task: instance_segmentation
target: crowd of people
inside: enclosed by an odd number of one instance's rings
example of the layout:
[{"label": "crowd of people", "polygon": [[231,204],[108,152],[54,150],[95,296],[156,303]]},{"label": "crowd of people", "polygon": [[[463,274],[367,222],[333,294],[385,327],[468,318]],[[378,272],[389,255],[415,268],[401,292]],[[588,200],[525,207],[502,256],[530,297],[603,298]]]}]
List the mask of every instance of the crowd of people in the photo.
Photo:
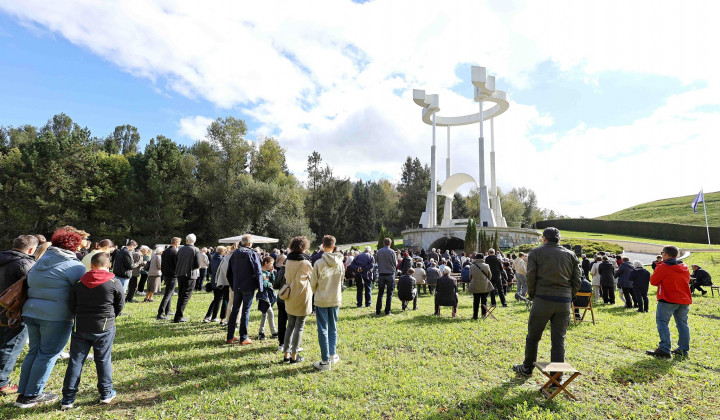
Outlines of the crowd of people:
[{"label": "crowd of people", "polygon": [[[22,310],[23,323],[18,327],[0,326],[0,393],[17,395],[15,406],[27,408],[57,400],[58,396],[43,389],[57,361],[71,340],[61,400],[62,409],[73,408],[84,362],[94,354],[101,403],[110,403],[116,396],[112,381],[111,352],[115,335],[115,320],[136,295],[144,296],[143,304],[156,303],[155,295],[162,293],[155,318],[184,324],[194,318],[185,311],[194,291],[212,292],[213,298],[201,322],[222,324],[227,330],[225,344],[251,346],[250,313],[254,300],[261,314],[256,340],[277,339],[283,363],[294,364],[304,362],[302,343],[307,316],[315,315],[321,355],[312,367],[324,372],[341,362],[337,351],[339,310],[345,288],[356,286],[356,307],[372,307],[373,289],[377,289],[375,316],[391,316],[396,287],[402,311],[416,310],[421,289],[434,297],[434,314],[440,316],[442,307],[451,307],[451,317],[457,317],[460,284],[473,295],[472,320],[484,319],[496,306],[508,307],[507,296],[515,285],[514,299],[524,302],[532,301],[524,362],[512,368],[521,375],[531,375],[542,332],[550,321],[552,343],[551,362],[564,362],[564,336],[571,316],[570,306],[578,292],[592,292],[595,298],[614,305],[616,290],[625,307],[648,313],[648,284],[658,285],[657,325],[661,340],[658,348],[647,353],[659,357],[671,357],[669,321],[674,315],[680,336],[675,354],[687,355],[689,348],[688,309],[691,302],[690,274],[674,246],[665,247],[649,273],[640,261],[601,252],[591,258],[575,253],[559,245],[560,231],[549,227],[543,234],[543,244],[530,252],[506,255],[494,249],[468,255],[451,250],[419,249],[393,250],[391,240],[386,238],[381,249],[339,251],[334,236],[324,236],[319,247],[311,253],[307,237],[292,237],[287,249],[267,251],[253,247],[252,235],[243,235],[239,243],[198,249],[195,235],[172,238],[169,245],[140,246],[132,239],[119,248],[108,238],[91,245],[88,233],[68,226],[56,230],[49,241],[40,235],[22,235],[15,239],[12,250],[0,252],[0,294],[25,276],[28,296]],[[21,367],[19,384],[10,384],[9,377],[26,343],[30,345]],[[709,273],[693,265],[693,289],[712,282]]]}]

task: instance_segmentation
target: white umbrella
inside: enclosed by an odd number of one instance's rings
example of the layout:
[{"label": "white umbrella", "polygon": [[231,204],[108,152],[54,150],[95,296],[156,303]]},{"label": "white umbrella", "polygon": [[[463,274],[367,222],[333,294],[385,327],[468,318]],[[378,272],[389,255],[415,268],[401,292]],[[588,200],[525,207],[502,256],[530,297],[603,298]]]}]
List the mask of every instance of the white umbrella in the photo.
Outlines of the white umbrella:
[{"label": "white umbrella", "polygon": [[[261,236],[255,235],[251,235],[253,244],[259,244],[278,243],[279,241],[278,239]],[[217,241],[220,243],[233,243],[240,242],[243,235],[239,235],[241,236],[237,236],[220,239]]]}]

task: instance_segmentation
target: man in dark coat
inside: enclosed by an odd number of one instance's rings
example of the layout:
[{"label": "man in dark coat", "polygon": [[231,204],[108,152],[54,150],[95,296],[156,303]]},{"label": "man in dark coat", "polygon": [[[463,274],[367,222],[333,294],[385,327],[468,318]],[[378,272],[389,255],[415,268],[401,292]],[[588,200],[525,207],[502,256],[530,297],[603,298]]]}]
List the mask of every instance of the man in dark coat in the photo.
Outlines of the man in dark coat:
[{"label": "man in dark coat", "polygon": [[176,271],[178,247],[182,238],[174,237],[171,241],[171,246],[165,249],[162,255],[161,262],[161,270],[163,279],[165,283],[165,289],[163,297],[158,310],[157,319],[162,320],[167,319],[167,315],[174,315],[174,312],[170,312],[171,306],[171,301],[177,282],[177,278]]},{"label": "man in dark coat", "polygon": [[357,307],[362,307],[363,299],[363,291],[365,298],[365,307],[371,307],[371,288],[373,277],[372,273],[375,262],[373,255],[371,253],[371,247],[367,246],[364,251],[364,252],[355,257],[350,265],[350,267],[353,273],[357,289]]},{"label": "man in dark coat", "polygon": [[592,263],[590,259],[584,254],[581,255],[582,261],[581,266],[582,270],[582,274],[583,278],[588,279],[589,279],[589,275]]},{"label": "man in dark coat", "polygon": [[440,316],[440,306],[452,306],[452,318],[456,317],[456,313],[458,302],[458,288],[456,280],[450,276],[452,269],[447,265],[443,270],[443,275],[437,280],[437,284],[435,292],[435,315]]},{"label": "man in dark coat", "polygon": [[119,280],[123,287],[124,294],[127,290],[129,281],[132,276],[133,269],[139,267],[142,263],[142,258],[136,263],[131,255],[137,246],[137,242],[132,239],[128,241],[127,245],[118,250],[113,263],[113,273]]},{"label": "man in dark coat", "polygon": [[579,262],[575,253],[559,245],[560,231],[552,226],[543,231],[543,245],[532,250],[528,258],[527,272],[528,290],[529,297],[533,302],[528,322],[528,333],[526,338],[525,355],[524,363],[512,366],[514,371],[524,376],[530,376],[534,368],[534,364],[537,360],[538,345],[547,324],[551,322],[551,362],[564,363],[565,359],[565,336],[569,322],[571,303],[581,286],[581,278]]},{"label": "man in dark coat", "polygon": [[[241,247],[232,254],[229,261],[227,273],[227,278],[234,293],[233,306],[229,320],[226,343],[248,345],[254,343],[248,336],[249,314],[253,300],[255,290],[263,291],[262,279],[261,275],[262,267],[259,257],[252,249],[252,235],[244,235],[241,239]],[[239,329],[239,337],[234,336],[238,314],[242,307],[242,314]]]},{"label": "man in dark coat", "polygon": [[192,295],[196,281],[199,276],[199,269],[202,256],[202,252],[195,245],[196,237],[193,233],[186,235],[186,244],[178,250],[177,257],[176,274],[179,282],[177,303],[173,323],[187,322],[189,319],[184,317],[184,310]]},{"label": "man in dark coat", "polygon": [[622,262],[613,276],[618,279],[617,286],[622,290],[625,301],[625,308],[631,308],[639,306],[633,302],[633,287],[632,282],[630,279],[630,275],[634,268],[630,263],[628,257],[622,257]]},{"label": "man in dark coat", "polygon": [[413,276],[415,271],[411,266],[404,275],[400,276],[397,287],[398,289],[398,296],[402,303],[402,309],[404,312],[407,308],[409,301],[413,301],[413,310],[417,310],[417,297],[416,280]]},{"label": "man in dark coat", "polygon": [[[0,294],[26,275],[35,262],[33,255],[38,244],[38,239],[31,235],[21,235],[13,240],[13,249],[0,252]],[[0,327],[0,394],[6,395],[16,393],[18,389],[17,385],[11,384],[9,377],[13,370],[17,359],[25,345],[28,336],[25,324],[21,323],[17,328]]]},{"label": "man in dark coat", "polygon": [[505,299],[505,295],[503,291],[502,283],[503,271],[503,266],[501,261],[495,254],[495,250],[491,248],[488,251],[488,255],[485,259],[485,263],[489,266],[492,274],[491,280],[495,289],[491,293],[491,305],[496,307],[496,295],[499,295],[503,308],[508,306]]},{"label": "man in dark coat", "polygon": [[711,286],[712,284],[711,275],[707,271],[703,269],[695,263],[692,267],[693,272],[691,276],[691,292],[697,289],[701,292],[703,296],[708,292],[700,286]]}]

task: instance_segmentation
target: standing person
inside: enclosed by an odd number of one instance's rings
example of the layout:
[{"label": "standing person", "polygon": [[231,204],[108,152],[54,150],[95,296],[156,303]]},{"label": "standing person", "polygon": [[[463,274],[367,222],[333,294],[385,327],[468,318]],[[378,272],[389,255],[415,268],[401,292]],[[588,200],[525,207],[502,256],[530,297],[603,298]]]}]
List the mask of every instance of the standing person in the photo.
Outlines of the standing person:
[{"label": "standing person", "polygon": [[482,315],[484,318],[486,314],[487,298],[489,293],[491,293],[494,288],[491,280],[492,278],[492,273],[488,265],[484,263],[484,258],[481,254],[477,254],[475,261],[470,265],[470,283],[468,287],[469,292],[473,294],[473,319],[477,321],[478,317],[479,306],[482,308]]},{"label": "standing person", "polygon": [[533,302],[528,322],[528,333],[526,338],[525,355],[524,363],[513,366],[513,370],[519,374],[525,376],[531,376],[537,357],[538,345],[548,321],[551,323],[551,362],[564,363],[565,359],[565,337],[570,318],[571,303],[580,288],[581,282],[581,276],[579,262],[575,253],[559,245],[560,233],[558,229],[553,227],[547,227],[543,233],[543,245],[532,250],[528,258],[527,275],[529,297]]},{"label": "standing person", "polygon": [[337,328],[338,314],[342,299],[342,288],[344,275],[343,256],[341,252],[334,252],[336,239],[333,235],[325,235],[322,240],[322,247],[323,253],[321,259],[316,262],[311,273],[310,283],[315,299],[317,327],[319,344],[321,352],[321,361],[312,364],[316,370],[325,371],[330,370],[333,365],[338,363],[340,359],[337,353]]},{"label": "standing person", "polygon": [[397,261],[395,252],[391,248],[392,240],[386,237],[383,241],[384,247],[377,252],[377,261],[379,277],[378,282],[378,293],[376,305],[376,316],[380,316],[382,307],[382,300],[384,292],[387,291],[384,314],[391,315],[391,307],[394,288],[394,282],[397,270]]},{"label": "standing person", "polygon": [[111,353],[115,335],[115,318],[123,309],[123,293],[121,285],[109,271],[110,263],[110,255],[103,252],[94,254],[91,261],[92,269],[81,277],[80,281],[74,284],[70,290],[69,305],[70,310],[75,316],[75,327],[71,337],[70,356],[63,383],[61,409],[72,409],[79,386],[82,368],[91,348],[94,352],[98,380],[97,385],[101,403],[108,404],[115,398],[116,392],[113,388],[111,360]]},{"label": "standing person", "polygon": [[657,254],[656,259],[651,265],[653,272],[655,271],[657,264],[661,263],[662,261],[662,256]]},{"label": "standing person", "polygon": [[[228,266],[227,276],[234,294],[232,311],[228,323],[226,344],[235,344],[248,345],[254,343],[248,336],[249,315],[253,300],[255,290],[263,291],[261,272],[261,263],[259,257],[252,249],[252,235],[246,234],[241,237],[241,247],[231,255]],[[239,329],[239,338],[234,336],[238,314],[242,307],[242,312]]]},{"label": "standing person", "polygon": [[154,302],[153,295],[161,291],[162,268],[162,255],[164,251],[164,246],[158,245],[153,252],[153,253],[149,262],[148,277],[146,288],[146,294],[144,302]]},{"label": "standing person", "polygon": [[114,243],[109,239],[104,239],[95,244],[95,248],[88,253],[88,254],[83,257],[82,262],[86,268],[87,272],[91,270],[91,259],[93,255],[99,252],[110,252],[113,247],[114,247]]},{"label": "standing person", "polygon": [[398,296],[402,303],[402,310],[405,311],[408,305],[408,302],[413,301],[413,310],[417,310],[417,304],[418,292],[416,286],[416,280],[414,276],[416,270],[412,267],[407,270],[407,273],[401,276],[398,280],[397,289],[398,287]]},{"label": "standing person", "polygon": [[633,286],[630,275],[633,271],[633,267],[630,263],[628,257],[623,257],[622,262],[614,275],[618,280],[617,286],[621,288],[624,296],[625,304],[625,308],[629,308],[638,307],[637,303],[633,303]]},{"label": "standing person", "polygon": [[527,269],[527,258],[525,252],[520,252],[518,258],[514,258],[512,266],[515,271],[515,276],[517,283],[516,300],[519,300],[519,296],[523,298],[527,295],[527,281],[526,277]]},{"label": "standing person", "polygon": [[77,259],[75,253],[81,245],[82,237],[75,229],[66,227],[56,230],[50,240],[53,245],[49,247],[43,256],[29,271],[27,277],[27,299],[22,309],[23,319],[28,329],[29,341],[29,348],[22,365],[15,406],[21,408],[28,408],[57,400],[57,395],[44,391],[45,385],[54,367],[56,361],[69,339],[73,323],[73,316],[69,309],[68,303],[71,288],[86,272],[84,265]]},{"label": "standing person", "polygon": [[598,271],[598,268],[602,261],[602,258],[598,255],[597,255],[592,265],[590,270],[590,274],[592,278],[592,282],[594,298],[595,301],[599,300],[602,297],[600,281],[601,277]]},{"label": "standing person", "polygon": [[273,306],[277,299],[276,295],[273,288],[273,283],[275,279],[274,268],[274,258],[265,255],[262,259],[262,270],[261,274],[262,290],[255,295],[258,302],[258,310],[262,313],[258,333],[258,340],[264,340],[268,337],[264,334],[266,321],[270,325],[271,338],[276,338],[278,334],[276,327]]},{"label": "standing person", "polygon": [[227,325],[232,308],[231,306],[234,299],[234,295],[231,288],[230,283],[231,283],[227,276],[227,270],[229,265],[229,261],[232,254],[238,247],[239,243],[233,243],[225,249],[225,254],[218,268],[216,275],[216,282],[218,286],[223,288],[223,295],[222,313],[220,317],[220,325]]},{"label": "standing person", "polygon": [[177,257],[176,274],[179,282],[177,303],[173,323],[187,322],[189,319],[183,316],[185,308],[191,297],[193,292],[196,280],[199,276],[199,266],[203,255],[198,248],[194,246],[197,237],[191,233],[186,236],[186,244],[178,250]]},{"label": "standing person", "polygon": [[600,285],[604,304],[615,304],[615,292],[614,267],[607,256],[603,256],[601,262],[598,266],[597,270],[600,277]]},{"label": "standing person", "polygon": [[[29,235],[21,235],[14,239],[12,249],[0,252],[0,294],[25,276],[35,263],[33,255],[39,242],[35,236]],[[19,386],[10,383],[10,376],[15,366],[18,357],[25,345],[28,335],[25,324],[21,322],[14,328],[0,326],[0,394],[5,395],[16,393]]]},{"label": "standing person", "polygon": [[[285,307],[285,301],[278,298],[276,302],[278,309],[278,351],[283,353],[284,347],[284,340],[286,331],[288,316]],[[286,256],[283,252],[281,255],[281,261],[279,264],[276,262],[277,271],[273,288],[279,290],[285,282],[285,272],[286,268],[285,265],[287,260]]]},{"label": "standing person", "polygon": [[503,267],[502,263],[495,253],[495,249],[491,248],[488,251],[488,255],[485,259],[485,264],[489,265],[492,275],[491,279],[494,289],[491,293],[491,305],[496,307],[496,295],[499,296],[502,306],[507,307],[505,296],[503,292]]},{"label": "standing person", "polygon": [[146,284],[148,277],[149,265],[152,255],[152,250],[147,246],[143,245],[140,249],[141,253],[142,253],[143,265],[140,271],[140,279],[138,285],[138,290],[139,294],[145,293]]},{"label": "standing person", "polygon": [[137,291],[138,287],[138,281],[144,264],[143,255],[144,257],[143,246],[131,252],[132,259],[133,263],[133,267],[131,277],[127,288],[126,303],[130,303],[134,301],[134,297]]},{"label": "standing person", "polygon": [[310,261],[310,257],[306,253],[310,244],[305,236],[291,238],[289,247],[291,251],[288,255],[286,260],[285,283],[289,285],[291,290],[289,298],[285,300],[285,308],[288,317],[283,350],[284,355],[283,362],[292,364],[302,362],[304,358],[298,355],[301,343],[306,318],[312,311],[312,300],[313,294],[311,289],[310,280],[313,268]]},{"label": "standing person", "polygon": [[201,251],[200,260],[199,275],[195,285],[195,291],[203,291],[203,283],[206,277],[208,270],[210,262],[207,253],[208,252],[207,248],[202,248]]},{"label": "standing person", "polygon": [[[209,264],[209,270],[211,278],[211,286],[213,293],[213,300],[210,304],[203,322],[218,322],[218,312],[222,305],[222,309],[220,312],[220,319],[225,318],[228,303],[227,298],[227,285],[222,285],[218,284],[218,275],[219,269],[226,254],[227,248],[224,246],[218,246],[213,254]],[[227,270],[227,264],[224,269]],[[227,273],[223,273],[223,277]]]},{"label": "standing person", "polygon": [[161,262],[161,267],[162,277],[165,283],[164,294],[158,309],[157,320],[164,320],[169,318],[167,317],[175,313],[170,311],[172,297],[176,286],[177,280],[176,272],[178,247],[182,239],[178,237],[173,237],[171,240],[171,244],[168,248],[164,250]]},{"label": "standing person", "polygon": [[711,275],[707,271],[703,269],[697,264],[693,264],[692,267],[693,272],[691,276],[691,292],[697,290],[701,292],[704,297],[708,292],[700,286],[711,286],[712,284]]},{"label": "standing person", "polygon": [[124,293],[127,292],[129,279],[132,277],[133,270],[141,264],[140,260],[136,262],[132,254],[137,246],[137,242],[133,240],[129,240],[126,245],[117,251],[113,265],[113,272],[123,286]]},{"label": "standing person", "polygon": [[649,271],[644,268],[642,262],[638,260],[633,262],[634,269],[630,276],[630,279],[633,285],[633,291],[635,300],[638,304],[638,312],[648,312],[648,299],[647,295],[648,291],[650,276]]},{"label": "standing person", "polygon": [[672,353],[687,357],[690,347],[690,330],[688,324],[688,317],[689,309],[692,299],[689,285],[690,275],[688,267],[681,261],[676,259],[679,253],[678,247],[672,246],[664,246],[661,254],[663,261],[656,265],[655,271],[650,278],[650,283],[657,287],[657,296],[656,321],[660,342],[656,350],[647,350],[647,354],[656,357],[667,358],[671,357],[671,336],[668,324],[671,318],[674,318],[678,332],[677,348]]},{"label": "standing person", "polygon": [[354,273],[355,281],[357,290],[356,303],[358,308],[362,307],[363,303],[363,295],[365,298],[365,307],[371,306],[371,301],[372,293],[371,289],[372,285],[372,273],[375,262],[374,258],[371,252],[372,250],[370,246],[366,246],[363,253],[354,258],[350,266]]}]

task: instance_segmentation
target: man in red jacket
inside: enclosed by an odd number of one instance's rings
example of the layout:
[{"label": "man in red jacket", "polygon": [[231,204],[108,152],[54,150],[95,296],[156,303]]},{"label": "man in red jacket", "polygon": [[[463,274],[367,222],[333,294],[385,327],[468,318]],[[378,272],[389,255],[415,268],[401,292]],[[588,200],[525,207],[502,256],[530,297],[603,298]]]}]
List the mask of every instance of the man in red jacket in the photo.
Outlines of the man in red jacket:
[{"label": "man in red jacket", "polygon": [[687,356],[689,350],[690,334],[688,323],[689,306],[692,302],[691,293],[689,285],[690,275],[688,267],[682,262],[676,259],[679,253],[678,247],[673,246],[665,246],[661,254],[664,261],[657,264],[656,268],[650,279],[651,284],[657,286],[657,296],[658,302],[656,312],[656,322],[660,339],[659,347],[654,350],[647,350],[647,354],[656,357],[671,358],[671,339],[669,325],[670,318],[674,317],[678,332],[678,347],[672,353],[683,356]]}]

